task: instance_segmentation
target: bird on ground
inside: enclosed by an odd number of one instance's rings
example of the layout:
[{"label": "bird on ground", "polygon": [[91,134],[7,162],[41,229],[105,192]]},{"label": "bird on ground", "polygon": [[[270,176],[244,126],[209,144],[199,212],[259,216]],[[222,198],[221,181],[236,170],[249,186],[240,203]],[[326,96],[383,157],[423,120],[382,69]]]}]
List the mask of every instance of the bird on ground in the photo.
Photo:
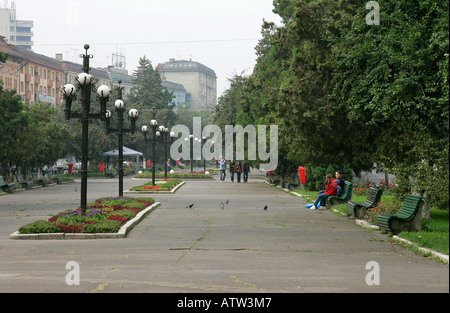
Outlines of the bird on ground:
[{"label": "bird on ground", "polygon": [[193,204],[189,204],[191,205],[186,206],[186,208],[191,208],[195,205]]},{"label": "bird on ground", "polygon": [[266,206],[265,204],[264,210],[267,210],[268,208],[267,204]]},{"label": "bird on ground", "polygon": [[222,211],[224,208],[224,203],[222,201],[221,206]]},{"label": "bird on ground", "polygon": [[229,202],[229,200],[227,199],[225,204],[228,204]]}]

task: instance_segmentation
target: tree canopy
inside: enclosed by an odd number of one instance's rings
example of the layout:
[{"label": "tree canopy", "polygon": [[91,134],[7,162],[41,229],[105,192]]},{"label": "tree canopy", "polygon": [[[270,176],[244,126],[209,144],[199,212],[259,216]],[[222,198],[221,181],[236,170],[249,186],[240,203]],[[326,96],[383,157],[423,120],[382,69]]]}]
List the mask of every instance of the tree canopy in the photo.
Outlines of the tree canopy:
[{"label": "tree canopy", "polygon": [[356,172],[371,168],[373,162],[382,163],[393,173],[403,178],[405,192],[413,190],[432,198],[448,208],[448,134],[449,130],[448,111],[448,52],[449,48],[448,3],[436,0],[380,0],[380,25],[367,25],[366,18],[369,12],[366,8],[366,1],[348,0],[275,0],[273,12],[281,17],[281,26],[265,20],[262,26],[262,38],[255,48],[257,61],[251,76],[237,75],[231,79],[230,89],[220,98],[215,117],[217,122],[226,121],[237,124],[279,124],[279,146],[280,162],[278,172],[283,175],[293,171],[300,165],[337,164],[350,167]]}]

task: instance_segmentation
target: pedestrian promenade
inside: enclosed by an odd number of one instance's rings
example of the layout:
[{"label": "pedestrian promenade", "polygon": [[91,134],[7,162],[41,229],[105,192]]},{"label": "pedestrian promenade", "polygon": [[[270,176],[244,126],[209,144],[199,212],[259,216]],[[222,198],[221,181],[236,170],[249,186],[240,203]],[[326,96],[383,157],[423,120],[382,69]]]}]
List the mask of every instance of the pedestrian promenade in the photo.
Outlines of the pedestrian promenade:
[{"label": "pedestrian promenade", "polygon": [[[362,228],[349,219],[337,217],[327,211],[305,209],[303,200],[266,184],[264,174],[250,173],[249,183],[231,183],[228,175],[226,182],[189,180],[174,194],[150,195],[162,204],[139,224],[123,239],[75,240],[12,240],[8,237],[22,225],[40,219],[46,219],[55,212],[76,208],[79,204],[79,182],[66,185],[56,185],[0,196],[0,292],[72,292],[89,293],[127,292],[264,293],[346,293],[449,292],[449,266],[415,254],[395,244],[385,235]],[[88,202],[104,196],[115,196],[119,193],[117,179],[96,180],[91,178],[88,183]],[[80,284],[71,286],[66,283],[66,264],[72,261],[80,265]],[[370,284],[373,275],[367,265],[374,262],[379,265],[379,284]],[[125,178],[124,190],[139,184],[140,180]]]}]

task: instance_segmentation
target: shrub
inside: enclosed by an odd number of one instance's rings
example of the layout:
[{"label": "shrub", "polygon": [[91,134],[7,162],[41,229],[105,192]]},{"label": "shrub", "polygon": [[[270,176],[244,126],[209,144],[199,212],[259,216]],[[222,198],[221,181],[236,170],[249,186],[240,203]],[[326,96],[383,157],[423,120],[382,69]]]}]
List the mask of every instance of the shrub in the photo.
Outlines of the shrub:
[{"label": "shrub", "polygon": [[41,221],[36,221],[32,223],[23,226],[19,228],[19,232],[22,234],[44,233],[57,233],[61,232],[59,228],[55,225],[48,221],[40,220]]},{"label": "shrub", "polygon": [[110,215],[108,218],[108,220],[112,220],[117,221],[122,225],[124,225],[128,220],[128,219],[122,216],[118,215]]},{"label": "shrub", "polygon": [[148,206],[149,206],[155,203],[155,200],[152,198],[136,198],[136,201],[143,203],[147,204],[145,205]]},{"label": "shrub", "polygon": [[121,222],[114,220],[104,220],[94,224],[87,224],[83,226],[83,228],[82,232],[85,233],[114,233],[118,232],[121,226]]},{"label": "shrub", "polygon": [[109,198],[102,198],[95,200],[96,204],[100,204],[104,206],[119,206],[124,204],[135,199],[128,197],[111,197]]},{"label": "shrub", "polygon": [[[87,222],[95,222],[100,221],[106,218],[106,216],[103,212],[96,209],[90,209],[92,208],[86,210],[86,214],[83,216],[81,216],[81,211],[77,210],[58,214],[56,221],[57,224],[64,225],[81,225]],[[55,217],[48,220],[51,222],[55,220]]]},{"label": "shrub", "polygon": [[139,210],[140,211],[144,210],[147,206],[146,203],[140,202],[136,200],[127,203],[123,205],[123,208],[134,208]]},{"label": "shrub", "polygon": [[368,210],[366,217],[367,217],[368,221],[376,225],[378,216],[383,213],[392,214],[394,214],[399,211],[402,206],[402,203],[400,202],[395,198],[391,196],[387,196],[382,198],[382,202],[379,202],[375,207]]},{"label": "shrub", "polygon": [[121,216],[129,220],[134,218],[136,215],[136,214],[133,210],[129,209],[124,209],[120,210],[117,210],[110,214],[115,215]]},{"label": "shrub", "polygon": [[[324,189],[325,176],[329,173],[334,177],[336,170],[342,170],[343,174],[343,178],[346,180],[351,181],[353,177],[353,173],[352,170],[346,167],[337,165],[317,166],[309,166],[305,166],[306,170],[306,186],[307,190],[314,191],[318,191]],[[298,173],[294,173],[297,175],[298,177]]]}]

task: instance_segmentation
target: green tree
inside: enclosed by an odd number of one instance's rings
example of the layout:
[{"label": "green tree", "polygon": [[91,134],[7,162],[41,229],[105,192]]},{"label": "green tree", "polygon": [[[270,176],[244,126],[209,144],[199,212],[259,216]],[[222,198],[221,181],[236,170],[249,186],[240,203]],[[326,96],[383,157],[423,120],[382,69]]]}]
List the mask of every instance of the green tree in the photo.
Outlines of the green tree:
[{"label": "green tree", "polygon": [[17,159],[16,155],[23,149],[19,135],[26,133],[28,124],[30,123],[30,118],[25,111],[25,106],[20,101],[21,98],[15,94],[15,91],[11,91],[4,90],[0,84],[0,164],[2,168],[2,174],[8,177],[11,172],[11,168],[15,163]]},{"label": "green tree", "polygon": [[[448,30],[448,3],[435,0],[423,0],[405,1],[380,1],[381,13],[379,27],[366,25],[364,17],[367,12],[362,8],[358,10],[352,27],[341,32],[342,36],[329,36],[333,45],[335,89],[333,95],[338,99],[336,109],[345,111],[348,118],[348,125],[355,130],[352,141],[361,143],[361,150],[368,152],[377,162],[382,162],[399,176],[404,177],[404,192],[416,191],[430,198],[441,198],[441,207],[448,207],[448,184],[442,182],[448,180],[448,159],[442,158],[442,152],[448,151]],[[437,175],[440,178],[445,194],[435,184]],[[434,196],[436,190],[439,196]]]},{"label": "green tree", "polygon": [[[158,126],[163,125],[168,128],[175,125],[177,118],[173,110],[175,105],[172,102],[172,94],[162,84],[161,77],[159,71],[153,68],[151,61],[145,57],[139,58],[139,65],[138,69],[134,74],[135,78],[134,83],[136,87],[132,89],[131,93],[126,101],[127,108],[136,108],[139,112],[139,117],[137,133],[133,135],[127,133],[124,137],[124,143],[131,148],[144,153],[147,159],[150,155],[150,145],[145,145],[141,131],[141,125],[147,125],[148,127],[153,115],[153,107],[156,108],[156,119],[158,122]],[[162,160],[163,154],[162,149],[158,149],[158,159]]]}]

